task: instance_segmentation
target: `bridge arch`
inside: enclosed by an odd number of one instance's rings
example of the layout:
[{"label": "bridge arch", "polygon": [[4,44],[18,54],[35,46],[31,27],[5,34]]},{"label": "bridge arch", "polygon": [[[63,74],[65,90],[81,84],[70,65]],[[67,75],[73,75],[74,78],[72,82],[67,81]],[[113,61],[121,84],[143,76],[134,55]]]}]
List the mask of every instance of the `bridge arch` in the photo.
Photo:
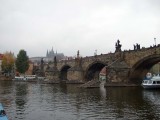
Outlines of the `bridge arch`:
[{"label": "bridge arch", "polygon": [[96,62],[91,63],[87,68],[85,72],[85,76],[84,76],[86,81],[89,81],[93,79],[99,79],[99,74],[103,67],[107,65],[105,63],[100,61],[96,61]]},{"label": "bridge arch", "polygon": [[71,68],[71,66],[69,65],[65,65],[61,67],[63,68],[60,69],[60,80],[67,80],[67,73],[69,68]]},{"label": "bridge arch", "polygon": [[146,57],[145,57],[134,64],[130,72],[129,79],[134,82],[138,83],[142,83],[141,82],[144,78],[146,74],[153,66],[154,65],[159,62],[160,62],[160,55],[156,54],[154,55],[150,55]]}]

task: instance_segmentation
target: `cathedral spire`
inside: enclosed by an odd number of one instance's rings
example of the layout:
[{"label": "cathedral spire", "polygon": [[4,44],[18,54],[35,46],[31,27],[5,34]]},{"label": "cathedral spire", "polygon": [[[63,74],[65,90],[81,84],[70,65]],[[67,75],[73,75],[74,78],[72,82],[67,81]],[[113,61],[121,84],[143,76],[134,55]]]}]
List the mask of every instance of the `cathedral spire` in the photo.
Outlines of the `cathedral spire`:
[{"label": "cathedral spire", "polygon": [[48,57],[48,51],[47,49],[46,57]]}]

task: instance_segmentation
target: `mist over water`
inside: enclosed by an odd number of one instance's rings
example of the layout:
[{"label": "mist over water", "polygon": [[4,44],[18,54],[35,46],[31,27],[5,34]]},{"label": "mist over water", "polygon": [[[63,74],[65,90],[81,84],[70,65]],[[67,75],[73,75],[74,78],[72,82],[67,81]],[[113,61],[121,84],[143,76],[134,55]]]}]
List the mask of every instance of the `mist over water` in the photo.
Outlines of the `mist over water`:
[{"label": "mist over water", "polygon": [[0,81],[0,102],[3,104],[9,119],[12,120],[85,120],[116,119],[120,120],[125,119],[129,119],[131,120],[136,119],[147,120],[154,119],[156,120],[160,119],[160,90],[144,90],[140,87],[113,87],[103,88],[99,89],[99,88],[86,89],[78,88],[78,85],[52,84],[27,83],[22,82]]}]

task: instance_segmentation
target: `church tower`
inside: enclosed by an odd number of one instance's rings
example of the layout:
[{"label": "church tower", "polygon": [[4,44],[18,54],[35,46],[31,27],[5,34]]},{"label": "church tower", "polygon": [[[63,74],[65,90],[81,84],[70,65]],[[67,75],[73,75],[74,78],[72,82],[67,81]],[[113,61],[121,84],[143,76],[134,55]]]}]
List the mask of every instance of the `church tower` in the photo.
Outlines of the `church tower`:
[{"label": "church tower", "polygon": [[48,57],[48,51],[47,49],[46,57]]}]

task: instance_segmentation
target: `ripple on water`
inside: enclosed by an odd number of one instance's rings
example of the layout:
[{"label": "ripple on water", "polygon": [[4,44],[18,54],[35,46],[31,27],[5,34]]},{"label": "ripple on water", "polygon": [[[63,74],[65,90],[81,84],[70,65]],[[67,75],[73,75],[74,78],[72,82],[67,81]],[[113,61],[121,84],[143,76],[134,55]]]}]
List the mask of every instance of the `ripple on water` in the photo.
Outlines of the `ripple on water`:
[{"label": "ripple on water", "polygon": [[110,119],[108,120],[116,119],[120,120],[127,119],[143,119],[141,120],[150,119],[160,119],[160,92],[150,91],[144,91],[140,89],[136,88],[107,88],[105,94],[101,94],[100,89],[83,89],[77,88],[73,85],[62,85],[64,86],[56,85],[28,83],[6,83],[8,84],[2,83],[4,84],[0,84],[0,101],[4,103],[4,108],[6,109],[8,117],[12,120],[70,120],[93,120]]}]

